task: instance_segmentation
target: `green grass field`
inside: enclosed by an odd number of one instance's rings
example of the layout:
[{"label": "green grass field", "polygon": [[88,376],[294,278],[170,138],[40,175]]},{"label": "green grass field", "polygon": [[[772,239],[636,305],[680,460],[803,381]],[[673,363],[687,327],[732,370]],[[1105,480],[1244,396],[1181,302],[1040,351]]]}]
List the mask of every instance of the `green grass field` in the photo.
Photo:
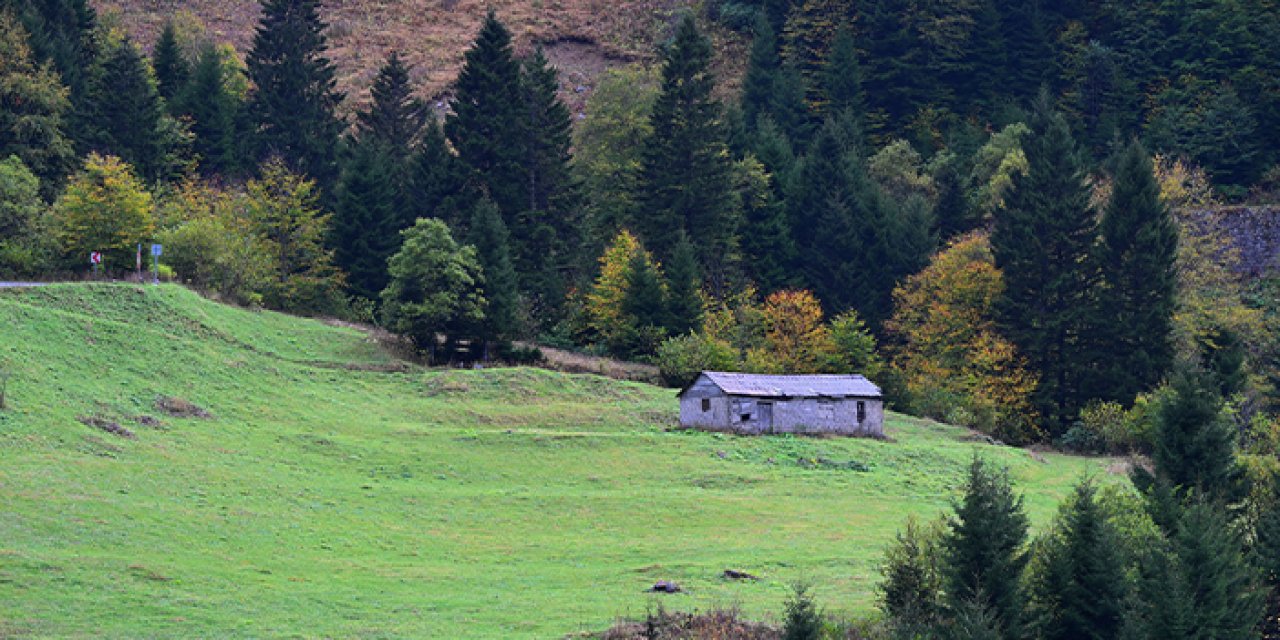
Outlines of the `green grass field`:
[{"label": "green grass field", "polygon": [[[688,592],[660,597],[670,609],[739,605],[752,617],[775,618],[792,580],[813,580],[821,605],[836,613],[866,614],[872,610],[880,551],[909,513],[929,517],[947,506],[974,451],[1011,469],[1036,524],[1043,524],[1072,483],[1086,474],[1102,475],[1105,461],[1047,455],[1041,463],[1022,450],[967,443],[958,429],[891,414],[886,428],[893,441],[747,438],[669,430],[677,414],[674,392],[656,387],[529,369],[442,371],[387,367],[393,361],[359,331],[281,315],[225,308],[175,286],[61,285],[42,289],[0,292],[0,358],[13,371],[7,411],[0,412],[0,637],[317,637],[552,638],[605,627],[616,617],[641,615],[660,598],[643,590],[658,579],[677,580]],[[168,417],[154,407],[161,396],[180,397],[212,412],[212,419]],[[82,416],[117,422],[137,434],[132,440],[81,424]],[[870,471],[799,464],[801,458],[864,463]],[[758,583],[733,583],[718,577],[729,567],[763,576]],[[159,427],[139,424],[141,416],[160,418]]]}]

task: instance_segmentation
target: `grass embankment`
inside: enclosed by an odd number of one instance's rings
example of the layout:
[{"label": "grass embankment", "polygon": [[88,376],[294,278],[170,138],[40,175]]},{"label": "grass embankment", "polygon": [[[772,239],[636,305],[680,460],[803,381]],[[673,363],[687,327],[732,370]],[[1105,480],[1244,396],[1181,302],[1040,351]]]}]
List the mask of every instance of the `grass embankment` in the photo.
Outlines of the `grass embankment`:
[{"label": "grass embankment", "polygon": [[[173,286],[61,285],[0,294],[0,360],[11,363],[10,409],[0,413],[0,636],[115,637],[316,637],[554,638],[575,630],[604,628],[617,615],[640,615],[657,597],[643,591],[657,579],[677,580],[688,592],[664,597],[669,608],[740,604],[750,616],[776,613],[793,579],[812,579],[821,604],[838,613],[871,610],[880,551],[909,513],[931,516],[947,505],[976,446],[959,430],[891,414],[887,431],[897,442],[758,438],[667,431],[676,413],[673,393],[652,386],[535,370],[440,371],[400,368],[360,332],[271,313],[228,309]],[[1035,522],[1043,523],[1072,483],[1086,472],[1101,473],[1101,462],[1050,455],[1042,464],[1021,450],[980,446],[983,455],[1011,468]],[[160,397],[185,399],[211,412],[212,418],[174,418],[156,409]],[[81,423],[83,417],[118,423],[137,437],[123,437]],[[718,578],[728,567],[763,576],[760,582],[734,583]],[[800,458],[832,461],[810,468]]]}]

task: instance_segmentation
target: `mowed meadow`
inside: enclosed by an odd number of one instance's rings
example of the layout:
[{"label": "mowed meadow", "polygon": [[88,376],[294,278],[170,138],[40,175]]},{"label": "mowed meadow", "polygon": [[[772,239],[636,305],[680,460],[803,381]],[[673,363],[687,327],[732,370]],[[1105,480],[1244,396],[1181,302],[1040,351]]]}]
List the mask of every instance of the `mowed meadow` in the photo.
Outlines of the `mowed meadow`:
[{"label": "mowed meadow", "polygon": [[[178,287],[103,284],[0,291],[0,365],[11,371],[7,410],[0,411],[0,637],[332,637],[553,638],[606,627],[618,616],[639,616],[659,602],[671,610],[739,605],[749,616],[775,620],[792,581],[812,581],[819,603],[833,613],[866,614],[873,610],[881,551],[910,513],[930,518],[948,505],[974,452],[1010,469],[1036,526],[1044,525],[1072,484],[1085,475],[1104,477],[1109,460],[1074,458],[974,443],[963,430],[891,413],[887,442],[855,439],[751,438],[674,430],[677,405],[672,389],[534,369],[430,370],[398,362],[359,329],[222,306]],[[658,579],[678,581],[686,592],[660,596],[644,591]],[[732,582],[719,577],[728,568],[759,575],[757,582]]]}]

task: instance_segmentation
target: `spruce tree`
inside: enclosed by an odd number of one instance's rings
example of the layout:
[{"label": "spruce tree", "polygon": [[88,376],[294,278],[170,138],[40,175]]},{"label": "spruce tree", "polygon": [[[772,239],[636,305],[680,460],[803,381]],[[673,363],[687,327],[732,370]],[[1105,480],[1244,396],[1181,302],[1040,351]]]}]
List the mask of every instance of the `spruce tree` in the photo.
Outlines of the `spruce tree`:
[{"label": "spruce tree", "polygon": [[433,117],[424,129],[420,146],[411,161],[408,190],[411,195],[409,205],[402,209],[395,226],[400,229],[407,229],[420,217],[437,218],[446,222],[450,227],[462,229],[468,222],[471,203],[476,199],[473,192],[467,188],[465,170],[451,151],[438,120]]},{"label": "spruce tree", "polygon": [[[741,246],[745,274],[763,293],[767,294],[797,284],[791,269],[796,262],[796,253],[787,217],[787,209],[781,198],[780,181],[785,180],[786,169],[769,174],[764,164],[749,156],[739,163],[740,173],[739,197],[742,201],[742,223]],[[762,121],[760,143],[769,155],[774,156],[772,161],[786,167],[794,162],[785,138],[781,138],[768,119]]]},{"label": "spruce tree", "polygon": [[742,83],[740,99],[741,109],[746,127],[750,130],[755,130],[759,116],[770,113],[768,107],[774,96],[776,77],[781,68],[776,35],[766,15],[762,13],[758,15],[746,70]]},{"label": "spruce tree", "polygon": [[699,275],[695,251],[687,236],[682,233],[672,253],[672,257],[666,268],[666,273],[669,284],[667,294],[667,330],[673,335],[682,335],[700,328],[702,316],[702,301],[700,295],[701,279]]},{"label": "spruce tree", "polygon": [[661,258],[667,258],[677,242],[679,232],[684,229],[698,250],[699,264],[714,293],[725,288],[729,269],[728,261],[734,254],[737,228],[732,195],[732,167],[719,120],[720,105],[711,95],[715,80],[708,69],[712,54],[710,42],[698,31],[693,17],[687,14],[679,25],[672,43],[666,52],[662,75],[662,88],[651,117],[652,133],[645,141],[638,184],[636,224],[646,246],[654,247]]},{"label": "spruce tree", "polygon": [[1127,579],[1119,552],[1117,535],[1096,499],[1096,489],[1090,481],[1084,481],[1077,485],[1073,496],[1061,506],[1056,530],[1047,535],[1037,551],[1037,561],[1041,569],[1036,575],[1033,589],[1041,637],[1045,640],[1108,640],[1117,636],[1123,624]]},{"label": "spruce tree", "polygon": [[849,23],[855,17],[852,3],[848,0],[806,0],[795,7],[788,18],[784,32],[784,58],[798,69],[803,79],[810,109],[819,113],[825,113],[826,105],[822,89],[822,75],[831,53],[832,45],[842,25]]},{"label": "spruce tree", "polygon": [[652,355],[666,335],[665,328],[670,323],[662,275],[644,250],[634,252],[628,263],[625,282],[626,287],[622,297],[620,310],[628,329],[619,334],[620,343],[612,346],[616,355],[627,357]]},{"label": "spruce tree", "polygon": [[[51,63],[63,82],[70,90],[70,99],[74,110],[79,110],[82,101],[86,96],[91,73],[98,58],[100,47],[98,40],[97,14],[88,0],[0,0],[0,6],[7,6],[18,18],[28,32],[33,59],[37,64]],[[75,129],[70,132],[73,140],[79,141],[79,130]],[[69,123],[74,127],[79,123]]]},{"label": "spruce tree", "polygon": [[1153,459],[1157,476],[1173,487],[1195,492],[1212,499],[1229,501],[1239,497],[1241,472],[1234,455],[1235,431],[1222,415],[1223,400],[1205,373],[1184,365],[1174,372],[1171,384],[1172,397],[1158,405],[1155,418],[1156,432]]},{"label": "spruce tree", "polygon": [[1030,122],[1031,132],[1023,142],[1029,169],[1025,173],[1015,175],[1003,209],[997,213],[991,239],[996,265],[1004,272],[1005,290],[997,302],[998,321],[1003,331],[1041,377],[1034,399],[1053,436],[1060,435],[1074,421],[1098,380],[1090,341],[1099,323],[1107,321],[1097,309],[1091,292],[1098,279],[1090,256],[1097,234],[1084,168],[1064,118],[1051,110],[1043,94]]},{"label": "spruce tree", "polygon": [[157,90],[142,53],[132,41],[125,38],[105,53],[105,59],[93,71],[87,89],[87,95],[76,117],[79,122],[80,140],[86,151],[116,156],[134,166],[143,177],[153,181],[165,177],[170,167],[162,121],[165,116],[165,105]]},{"label": "spruce tree", "polygon": [[152,64],[159,93],[167,101],[173,101],[185,87],[191,71],[178,43],[173,21],[169,19],[165,25],[153,49],[152,56]]},{"label": "spruce tree", "polygon": [[995,0],[1001,23],[1001,32],[1005,41],[1006,68],[1002,76],[1005,94],[1016,101],[1032,99],[1041,88],[1054,86],[1052,37],[1041,0]]},{"label": "spruce tree", "polygon": [[170,112],[188,117],[191,132],[194,136],[193,149],[203,172],[207,175],[231,172],[237,169],[237,143],[235,139],[236,114],[239,107],[238,99],[228,91],[226,84],[226,73],[222,53],[212,44],[206,44],[201,50],[189,81],[171,105]]},{"label": "spruce tree", "polygon": [[521,88],[523,106],[526,114],[523,144],[525,155],[523,162],[526,203],[518,214],[514,245],[519,248],[514,258],[517,270],[522,276],[522,289],[529,294],[540,318],[552,319],[564,297],[567,276],[575,265],[581,237],[581,201],[579,184],[571,171],[572,120],[569,110],[558,97],[558,73],[539,47],[522,65]]},{"label": "spruce tree", "polygon": [[825,106],[821,114],[837,114],[847,110],[860,119],[867,112],[866,98],[862,86],[862,73],[853,37],[849,29],[841,29],[837,34],[832,46],[830,55],[822,71],[820,86]]},{"label": "spruce tree", "polygon": [[404,167],[417,146],[423,130],[431,116],[426,104],[415,96],[409,81],[409,68],[405,65],[396,51],[391,51],[371,86],[371,106],[356,115],[356,137],[362,143],[370,142],[378,144],[389,155],[396,166]]},{"label": "spruce tree", "polygon": [[382,152],[382,146],[370,143],[356,145],[350,158],[343,167],[335,193],[335,204],[330,243],[334,250],[334,262],[346,272],[349,289],[354,295],[375,301],[388,283],[387,261],[398,249],[397,191],[390,159]]},{"label": "spruce tree", "polygon": [[337,156],[339,137],[344,127],[336,111],[344,96],[335,89],[335,67],[325,56],[327,49],[325,31],[327,26],[319,17],[319,0],[263,0],[262,17],[246,60],[249,78],[254,88],[249,100],[248,109],[254,129],[254,154],[256,158],[278,157],[294,171],[303,173],[324,187],[331,184],[338,171]]},{"label": "spruce tree", "polygon": [[1023,509],[1021,497],[1015,496],[1006,472],[989,469],[984,461],[975,456],[966,479],[963,498],[954,504],[955,515],[949,523],[950,529],[942,540],[945,551],[944,582],[945,605],[953,618],[974,603],[991,614],[1006,639],[1020,638],[1025,622],[1025,597],[1022,585],[1022,573],[1028,559],[1024,548],[1028,527],[1028,519]]},{"label": "spruce tree", "polygon": [[513,266],[509,244],[509,235],[497,206],[486,198],[482,198],[472,208],[467,238],[468,243],[476,248],[477,256],[484,274],[484,290],[487,303],[485,310],[485,320],[486,338],[504,340],[516,337],[519,332],[519,307],[520,303],[516,271]]},{"label": "spruce tree", "polygon": [[1109,321],[1100,325],[1098,335],[1106,341],[1099,346],[1105,384],[1097,393],[1101,397],[1128,404],[1141,392],[1156,386],[1172,364],[1173,350],[1171,342],[1172,318],[1176,302],[1177,282],[1174,264],[1177,252],[1178,229],[1161,197],[1150,160],[1140,144],[1134,141],[1116,158],[1112,193],[1100,224],[1101,240],[1096,249],[1103,282],[1098,308],[1105,310]]},{"label": "spruce tree", "polygon": [[[444,125],[445,134],[456,150],[461,164],[470,174],[469,179],[498,206],[509,229],[515,230],[519,222],[516,216],[527,208],[529,193],[525,168],[526,148],[524,144],[527,118],[522,106],[520,65],[514,57],[510,33],[490,10],[470,50],[465,53],[463,66],[453,85],[454,96],[452,111]],[[512,253],[519,255],[519,239],[515,239]]]},{"label": "spruce tree", "polygon": [[1174,542],[1180,572],[1189,588],[1185,611],[1195,638],[1222,640],[1254,637],[1262,616],[1264,592],[1256,571],[1246,561],[1243,554],[1243,542],[1220,506],[1202,502],[1188,508],[1181,520]]}]

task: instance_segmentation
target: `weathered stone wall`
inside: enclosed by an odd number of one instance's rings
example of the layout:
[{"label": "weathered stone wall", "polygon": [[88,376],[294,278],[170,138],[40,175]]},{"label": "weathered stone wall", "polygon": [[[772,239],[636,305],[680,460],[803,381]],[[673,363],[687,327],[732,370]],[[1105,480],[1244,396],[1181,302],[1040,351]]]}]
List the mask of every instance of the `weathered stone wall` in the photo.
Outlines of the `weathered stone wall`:
[{"label": "weathered stone wall", "polygon": [[1242,275],[1253,278],[1263,277],[1269,274],[1280,274],[1280,205],[1242,206],[1219,207],[1191,213],[1197,223],[1211,225],[1225,231],[1233,249],[1238,253],[1239,261],[1228,266]]},{"label": "weathered stone wall", "polygon": [[[726,396],[715,384],[699,382],[685,392],[680,401],[680,424],[685,427],[729,431],[748,434],[781,433],[858,435],[879,437],[883,435],[883,401],[874,399],[854,399],[828,400],[810,399],[774,400]],[[865,419],[859,424],[857,413],[858,402],[864,403]],[[772,414],[772,421],[767,418],[768,412]]]}]

